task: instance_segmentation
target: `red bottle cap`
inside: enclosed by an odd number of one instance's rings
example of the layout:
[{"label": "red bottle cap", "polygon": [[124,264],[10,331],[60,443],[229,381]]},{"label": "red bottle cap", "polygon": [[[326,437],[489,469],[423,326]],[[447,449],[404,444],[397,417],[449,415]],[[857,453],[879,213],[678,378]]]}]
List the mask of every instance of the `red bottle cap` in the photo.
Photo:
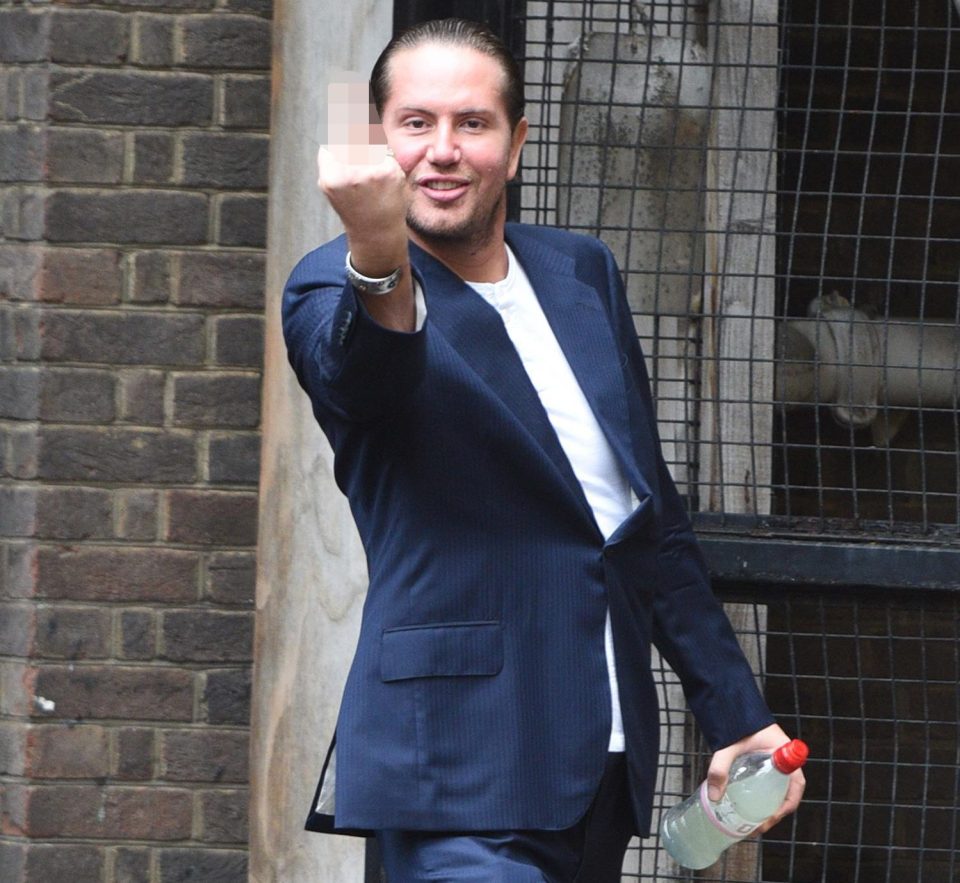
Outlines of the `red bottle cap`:
[{"label": "red bottle cap", "polygon": [[808,757],[809,749],[805,742],[798,739],[794,739],[774,751],[772,758],[773,764],[781,773],[788,774],[803,766]]}]

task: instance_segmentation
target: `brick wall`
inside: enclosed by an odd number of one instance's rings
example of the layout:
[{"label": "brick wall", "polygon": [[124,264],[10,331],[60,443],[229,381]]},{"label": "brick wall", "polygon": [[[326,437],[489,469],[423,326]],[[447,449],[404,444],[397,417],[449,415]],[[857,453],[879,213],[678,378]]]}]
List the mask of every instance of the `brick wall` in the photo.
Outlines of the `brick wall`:
[{"label": "brick wall", "polygon": [[0,878],[6,883],[245,880],[248,736],[267,169],[271,0],[104,0],[100,2],[0,2],[0,788]]}]

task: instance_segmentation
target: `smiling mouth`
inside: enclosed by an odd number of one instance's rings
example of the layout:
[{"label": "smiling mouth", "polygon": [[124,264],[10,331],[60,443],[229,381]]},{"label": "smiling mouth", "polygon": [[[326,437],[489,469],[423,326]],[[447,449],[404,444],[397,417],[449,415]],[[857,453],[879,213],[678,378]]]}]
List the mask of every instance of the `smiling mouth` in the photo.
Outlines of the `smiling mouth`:
[{"label": "smiling mouth", "polygon": [[424,184],[423,186],[427,189],[439,191],[447,191],[457,189],[465,186],[465,182],[447,181],[432,181]]}]

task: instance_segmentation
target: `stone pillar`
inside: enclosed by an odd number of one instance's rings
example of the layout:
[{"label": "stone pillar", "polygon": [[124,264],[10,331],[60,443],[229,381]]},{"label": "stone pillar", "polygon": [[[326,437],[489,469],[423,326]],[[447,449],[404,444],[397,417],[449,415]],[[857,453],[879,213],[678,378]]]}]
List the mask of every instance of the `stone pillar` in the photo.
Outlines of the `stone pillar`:
[{"label": "stone pillar", "polygon": [[366,585],[364,559],[348,508],[333,480],[331,453],[287,362],[279,320],[279,298],[287,275],[299,256],[340,232],[338,220],[316,190],[316,152],[322,136],[327,81],[340,70],[367,72],[391,33],[392,3],[386,0],[347,4],[325,0],[281,0],[275,4],[274,54],[264,404],[251,771],[250,879],[258,882],[362,881],[363,840],[306,833],[302,827],[334,727],[343,684],[354,647]]}]

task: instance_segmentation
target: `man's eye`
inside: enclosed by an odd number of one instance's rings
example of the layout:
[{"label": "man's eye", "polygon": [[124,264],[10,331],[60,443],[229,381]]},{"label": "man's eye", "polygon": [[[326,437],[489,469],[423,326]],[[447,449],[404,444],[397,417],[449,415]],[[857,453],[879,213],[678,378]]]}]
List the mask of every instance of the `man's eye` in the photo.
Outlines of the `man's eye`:
[{"label": "man's eye", "polygon": [[422,129],[426,127],[426,121],[421,119],[412,119],[407,121],[406,121],[405,125],[409,128],[418,129]]},{"label": "man's eye", "polygon": [[482,120],[476,119],[468,119],[463,124],[465,128],[472,130],[478,130],[483,128],[484,124]]}]

